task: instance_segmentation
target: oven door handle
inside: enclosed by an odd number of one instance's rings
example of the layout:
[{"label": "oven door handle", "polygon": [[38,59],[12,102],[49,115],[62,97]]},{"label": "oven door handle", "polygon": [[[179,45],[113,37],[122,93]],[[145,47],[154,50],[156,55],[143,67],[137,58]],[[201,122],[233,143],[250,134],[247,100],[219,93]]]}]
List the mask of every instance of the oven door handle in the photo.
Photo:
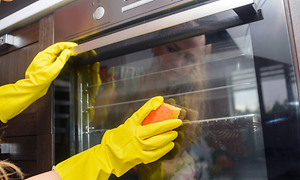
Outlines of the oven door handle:
[{"label": "oven door handle", "polygon": [[[244,17],[247,17],[247,12],[245,16],[245,10],[250,13],[250,15],[256,12],[254,5],[254,0],[220,0],[210,3],[177,13],[158,19],[139,25],[130,28],[114,33],[89,41],[79,45],[71,49],[72,55],[76,55],[85,52],[98,48],[102,47],[125,40],[153,32],[173,26],[190,21],[208,16],[229,10],[234,10],[241,17],[239,18],[243,20]],[[244,13],[239,13],[242,11]],[[250,9],[250,11],[247,10]]]}]

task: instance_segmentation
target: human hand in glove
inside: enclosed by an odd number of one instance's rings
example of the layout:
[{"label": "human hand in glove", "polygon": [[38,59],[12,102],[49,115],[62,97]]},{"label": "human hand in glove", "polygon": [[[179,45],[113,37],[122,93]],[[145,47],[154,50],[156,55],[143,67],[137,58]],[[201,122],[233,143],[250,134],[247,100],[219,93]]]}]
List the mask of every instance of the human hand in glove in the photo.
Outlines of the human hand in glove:
[{"label": "human hand in glove", "polygon": [[178,162],[187,147],[194,141],[195,135],[195,131],[198,125],[197,123],[191,123],[191,121],[197,120],[198,112],[189,108],[187,102],[183,101],[178,104],[176,103],[175,99],[170,98],[165,101],[167,103],[179,107],[184,110],[180,114],[180,118],[187,119],[183,121],[182,126],[175,129],[178,133],[178,137],[174,140],[175,146],[171,151],[157,161],[147,164],[141,164],[137,166],[138,174],[140,180],[168,180],[175,176],[174,175]]},{"label": "human hand in glove", "polygon": [[38,99],[44,95],[45,95],[51,83],[58,75],[71,55],[69,48],[77,46],[77,43],[67,42],[60,42],[62,43],[57,43],[49,47],[37,54],[27,69],[25,75],[25,79],[20,80],[13,84],[8,84],[0,87],[0,120],[5,123],[10,119],[14,117],[20,113],[31,104]]},{"label": "human hand in glove", "polygon": [[[189,107],[189,103],[186,101],[181,101],[178,105],[174,99],[169,99],[165,102],[167,102],[173,105],[181,108],[185,110],[185,118],[184,116],[186,122],[183,122],[183,125],[187,125],[184,128],[183,135],[184,139],[177,154],[176,155],[172,160],[169,160],[163,161],[164,169],[165,169],[164,180],[168,180],[172,178],[177,179],[179,174],[184,172],[185,171],[181,169],[182,167],[182,163],[181,165],[180,160],[184,159],[184,153],[189,145],[193,144],[195,141],[197,128],[201,127],[201,123],[197,122],[193,122],[198,120],[198,112],[194,110]],[[176,171],[178,173],[175,173],[175,169]]]},{"label": "human hand in glove", "polygon": [[184,138],[184,133],[186,129],[190,126],[190,121],[188,120],[183,120],[183,121],[182,125],[175,129],[174,129],[178,134],[177,138],[173,141],[175,145],[173,149],[165,155],[158,160],[154,162],[147,164],[141,164],[137,166],[138,176],[139,176],[139,180],[157,180],[170,179],[172,176],[174,172],[174,168],[169,168],[169,166],[168,165],[166,169],[164,164],[166,161],[169,165],[171,161],[173,165],[174,159],[178,154],[181,148]]},{"label": "human hand in glove", "polygon": [[145,104],[128,119],[127,119],[125,123],[114,129],[106,131],[102,139],[101,144],[95,146],[60,163],[54,167],[62,180],[88,179],[90,180],[95,179],[99,179],[103,180],[108,179],[111,173],[115,174],[118,177],[122,175],[133,167],[141,163],[147,164],[157,160],[169,152],[174,146],[174,142],[172,142],[177,136],[177,132],[172,130],[182,125],[182,121],[178,119],[173,119],[147,125],[148,126],[141,126],[142,122],[151,111],[157,109],[163,102],[163,98],[159,96],[150,100]]}]

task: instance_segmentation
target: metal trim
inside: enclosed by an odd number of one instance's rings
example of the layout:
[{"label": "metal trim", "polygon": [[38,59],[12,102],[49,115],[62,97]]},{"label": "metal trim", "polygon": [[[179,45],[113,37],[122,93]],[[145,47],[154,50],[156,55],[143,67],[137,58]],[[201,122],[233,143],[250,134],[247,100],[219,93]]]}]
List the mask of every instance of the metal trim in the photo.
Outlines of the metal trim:
[{"label": "metal trim", "polygon": [[79,45],[75,47],[70,49],[72,53],[72,55],[76,55],[85,52],[101,47],[125,40],[156,31],[187,22],[225,11],[230,10],[252,4],[254,4],[254,0],[238,0],[240,1],[232,0],[220,0],[191,9],[181,12],[168,16],[143,24],[126,29],[122,31],[107,35],[108,36],[101,37]]},{"label": "metal trim", "polygon": [[0,46],[5,45],[13,45],[13,43],[14,37],[12,35],[6,34],[0,37]]}]

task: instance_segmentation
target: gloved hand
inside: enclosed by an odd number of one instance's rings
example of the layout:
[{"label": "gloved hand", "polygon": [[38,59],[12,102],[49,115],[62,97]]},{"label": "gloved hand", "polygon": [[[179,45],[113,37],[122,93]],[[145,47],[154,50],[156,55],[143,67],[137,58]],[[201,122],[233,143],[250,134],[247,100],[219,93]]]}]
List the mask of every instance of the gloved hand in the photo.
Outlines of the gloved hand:
[{"label": "gloved hand", "polygon": [[[158,160],[154,162],[147,164],[141,164],[137,166],[139,180],[157,180],[170,179],[167,177],[172,177],[172,176],[174,172],[174,168],[165,168],[164,163],[162,163],[166,161],[170,162],[175,160],[174,159],[178,153],[181,148],[184,138],[184,133],[186,129],[190,126],[190,121],[188,120],[183,120],[183,121],[182,125],[175,129],[173,130],[178,132],[178,134],[177,138],[173,141],[175,144],[174,148],[169,152]],[[171,172],[165,172],[167,171],[173,171]]]},{"label": "gloved hand", "polygon": [[[164,156],[158,160],[152,163],[146,164],[141,164],[137,166],[138,174],[140,180],[166,180],[171,179],[174,175],[177,165],[177,164],[183,153],[187,147],[192,141],[194,136],[194,132],[197,124],[192,124],[190,120],[183,120],[182,125],[174,130],[178,132],[178,137],[174,140],[175,146],[173,149]],[[165,101],[167,103],[185,110],[184,117],[181,118],[190,118],[194,120],[198,115],[197,112],[188,108],[188,104],[186,101],[182,101],[179,105],[176,103],[175,99],[170,98]]]},{"label": "gloved hand", "polygon": [[166,103],[168,103],[183,109],[185,110],[185,118],[184,116],[185,121],[189,121],[194,123],[189,123],[189,125],[187,127],[188,129],[184,131],[184,140],[182,144],[181,143],[182,150],[180,150],[179,154],[182,154],[184,149],[195,141],[196,135],[195,133],[197,129],[201,127],[202,125],[200,122],[196,123],[192,121],[198,121],[198,117],[199,113],[196,111],[190,108],[188,102],[186,101],[181,101],[177,106],[175,99],[171,98],[166,100]]},{"label": "gloved hand", "polygon": [[58,75],[68,59],[72,53],[68,49],[77,45],[76,43],[66,42],[61,42],[53,45],[49,47],[37,54],[26,71],[25,75],[25,79],[20,80],[13,84],[8,84],[0,87],[0,120],[5,123],[10,119],[22,112],[26,108],[35,101],[44,95],[45,95],[51,83]]},{"label": "gloved hand", "polygon": [[99,179],[103,180],[108,179],[111,173],[115,174],[118,177],[122,175],[130,169],[138,164],[143,163],[147,164],[157,160],[171,150],[174,146],[173,140],[177,137],[177,132],[171,130],[180,126],[182,121],[178,119],[169,120],[144,126],[140,125],[147,115],[153,110],[157,109],[163,102],[163,98],[159,96],[151,99],[129,118],[125,123],[114,129],[107,131],[103,136],[101,144],[95,146],[60,163],[54,167],[62,180],[88,179],[90,180],[95,179]]}]

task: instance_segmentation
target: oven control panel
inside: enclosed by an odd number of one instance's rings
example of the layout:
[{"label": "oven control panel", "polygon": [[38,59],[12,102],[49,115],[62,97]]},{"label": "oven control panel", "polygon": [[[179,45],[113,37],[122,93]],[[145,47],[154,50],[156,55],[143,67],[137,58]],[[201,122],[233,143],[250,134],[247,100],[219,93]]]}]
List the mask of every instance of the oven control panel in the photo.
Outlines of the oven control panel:
[{"label": "oven control panel", "polygon": [[169,13],[180,8],[194,5],[209,0],[78,0],[54,12],[55,24],[55,42],[64,41],[74,41],[86,38],[92,35],[99,34],[126,27],[134,24],[143,22],[155,17]]}]

